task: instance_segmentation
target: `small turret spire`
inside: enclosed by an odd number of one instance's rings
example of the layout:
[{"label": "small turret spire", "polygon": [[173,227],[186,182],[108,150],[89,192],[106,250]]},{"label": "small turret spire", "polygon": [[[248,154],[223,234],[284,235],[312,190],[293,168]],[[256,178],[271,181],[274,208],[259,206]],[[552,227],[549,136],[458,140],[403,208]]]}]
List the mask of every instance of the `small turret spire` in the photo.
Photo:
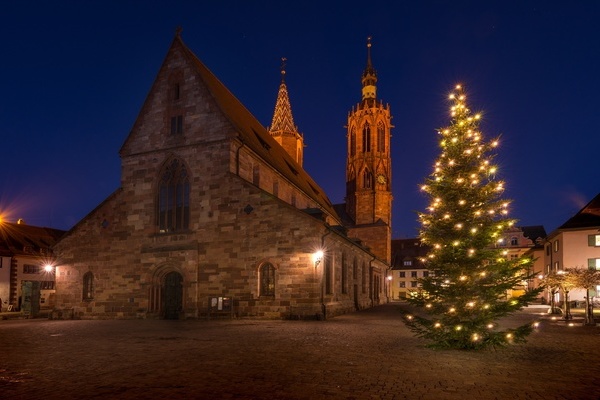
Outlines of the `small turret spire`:
[{"label": "small turret spire", "polygon": [[289,155],[301,165],[303,162],[303,146],[304,148],[303,138],[294,122],[287,88],[285,81],[286,69],[286,58],[282,56],[280,69],[281,75],[281,80],[272,121],[271,126],[267,129],[272,136],[279,142]]},{"label": "small turret spire", "polygon": [[376,97],[376,89],[377,75],[375,70],[373,67],[371,57],[371,49],[372,45],[371,42],[372,38],[370,35],[367,39],[367,64],[365,69],[362,75],[362,97],[363,103],[369,103],[371,106]]}]

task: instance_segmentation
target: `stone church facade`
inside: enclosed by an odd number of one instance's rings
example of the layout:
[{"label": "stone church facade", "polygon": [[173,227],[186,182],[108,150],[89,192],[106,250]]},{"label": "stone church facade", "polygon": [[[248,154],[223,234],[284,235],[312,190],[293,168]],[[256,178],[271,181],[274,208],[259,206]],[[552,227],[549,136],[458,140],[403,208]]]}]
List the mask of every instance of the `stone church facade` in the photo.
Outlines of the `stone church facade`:
[{"label": "stone church facade", "polygon": [[[120,187],[69,231],[54,248],[59,262],[56,268],[56,309],[78,318],[199,318],[220,310],[242,317],[287,318],[324,318],[377,305],[388,300],[385,278],[389,269],[390,208],[389,110],[363,98],[362,109],[372,107],[385,115],[377,120],[386,124],[382,146],[387,146],[387,155],[372,153],[360,148],[362,163],[351,161],[359,174],[368,169],[371,176],[366,184],[348,184],[348,196],[359,206],[333,205],[323,190],[302,168],[303,138],[293,123],[283,74],[272,126],[267,131],[186,46],[177,33],[130,133],[120,151],[122,170]],[[377,182],[377,174],[386,174],[386,183]],[[370,197],[375,206],[363,207],[369,202],[357,199]],[[372,143],[377,143],[377,130],[372,128]],[[357,127],[359,136],[370,130]]]}]

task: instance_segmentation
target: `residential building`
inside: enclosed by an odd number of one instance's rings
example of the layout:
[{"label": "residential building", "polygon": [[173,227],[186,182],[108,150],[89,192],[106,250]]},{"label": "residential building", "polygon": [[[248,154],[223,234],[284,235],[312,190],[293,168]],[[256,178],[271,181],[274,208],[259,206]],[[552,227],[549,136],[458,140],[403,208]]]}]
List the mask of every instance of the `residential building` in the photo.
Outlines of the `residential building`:
[{"label": "residential building", "polygon": [[16,311],[21,309],[25,301],[29,310],[32,300],[34,309],[53,307],[53,296],[55,292],[55,259],[51,248],[66,231],[49,228],[27,225],[20,219],[18,224],[4,221],[0,222],[0,295],[2,311]]},{"label": "residential building", "polygon": [[[561,271],[570,268],[587,268],[600,270],[600,193],[591,201],[548,236],[545,242],[544,261],[544,274]],[[582,289],[577,289],[570,292],[570,299],[574,301],[583,300],[586,292]],[[562,301],[563,293],[557,293],[555,300]],[[594,297],[600,291],[600,287],[596,287],[593,293]]]},{"label": "residential building", "polygon": [[[409,296],[411,292],[418,291],[420,286],[418,279],[429,276],[431,272],[427,270],[425,259],[431,247],[421,243],[419,237],[409,239],[395,239],[391,241],[392,247],[392,267],[390,277],[390,298],[395,299],[403,299]],[[515,259],[525,256],[538,258],[529,274],[537,273],[529,282],[523,281],[521,288],[516,288],[506,295],[510,297],[520,295],[525,289],[539,286],[539,278],[537,274],[543,272],[543,261],[538,257],[543,250],[543,244],[546,234],[544,226],[534,226],[512,227],[506,230],[495,246],[503,249],[504,256],[509,259]]]}]

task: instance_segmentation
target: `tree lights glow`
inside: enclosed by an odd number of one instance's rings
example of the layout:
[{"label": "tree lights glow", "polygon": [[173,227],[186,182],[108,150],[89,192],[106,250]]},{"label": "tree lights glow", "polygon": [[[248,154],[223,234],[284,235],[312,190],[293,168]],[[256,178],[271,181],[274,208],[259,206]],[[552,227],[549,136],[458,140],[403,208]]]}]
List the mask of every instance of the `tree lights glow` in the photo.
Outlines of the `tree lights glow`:
[{"label": "tree lights glow", "polygon": [[426,212],[418,214],[422,225],[420,236],[423,243],[432,247],[425,262],[430,272],[428,277],[421,279],[422,289],[408,299],[423,312],[413,314],[405,321],[416,334],[433,342],[432,346],[466,349],[476,349],[524,341],[533,328],[530,324],[500,332],[493,320],[519,309],[537,296],[539,290],[526,292],[521,296],[506,300],[506,294],[528,278],[527,271],[532,263],[532,259],[508,260],[505,253],[495,246],[503,231],[515,223],[509,217],[510,201],[501,198],[505,184],[496,178],[500,169],[494,161],[499,139],[486,140],[479,126],[482,118],[480,113],[472,114],[466,102],[467,97],[461,85],[457,85],[453,93],[449,95],[451,120],[449,126],[438,130],[440,155],[433,165],[433,171],[420,188],[431,200]]}]

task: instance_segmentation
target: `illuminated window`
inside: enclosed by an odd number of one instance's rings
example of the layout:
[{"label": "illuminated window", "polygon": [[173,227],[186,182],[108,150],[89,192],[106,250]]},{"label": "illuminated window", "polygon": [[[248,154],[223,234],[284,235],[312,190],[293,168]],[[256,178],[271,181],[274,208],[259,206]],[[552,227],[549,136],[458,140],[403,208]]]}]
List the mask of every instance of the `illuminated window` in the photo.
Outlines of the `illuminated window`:
[{"label": "illuminated window", "polygon": [[185,165],[176,158],[166,165],[161,175],[158,190],[158,223],[159,231],[164,233],[169,232],[185,230],[189,228],[189,208],[190,186],[189,179]]},{"label": "illuminated window", "polygon": [[600,258],[590,258],[592,259],[588,259],[588,268],[594,270],[600,270]]},{"label": "illuminated window", "polygon": [[410,266],[412,265],[412,261],[410,260],[405,260],[403,263],[404,266]]},{"label": "illuminated window", "polygon": [[588,246],[600,247],[600,235],[596,234],[597,235],[588,235]]},{"label": "illuminated window", "polygon": [[92,273],[93,272],[88,272],[84,274],[83,279],[83,300],[92,300],[94,297],[94,277]]},{"label": "illuminated window", "polygon": [[275,296],[275,270],[274,266],[270,263],[264,263],[260,268],[259,274],[260,284],[260,296]]},{"label": "illuminated window", "polygon": [[560,241],[556,240],[554,242],[554,251],[557,252],[559,251],[559,242]]}]

